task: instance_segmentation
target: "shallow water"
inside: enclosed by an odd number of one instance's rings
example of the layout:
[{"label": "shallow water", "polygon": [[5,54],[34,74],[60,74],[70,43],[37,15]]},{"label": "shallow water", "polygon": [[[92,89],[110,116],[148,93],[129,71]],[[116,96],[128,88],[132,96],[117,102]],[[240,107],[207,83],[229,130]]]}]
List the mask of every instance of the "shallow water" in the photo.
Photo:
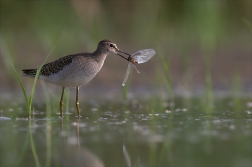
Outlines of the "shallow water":
[{"label": "shallow water", "polygon": [[[72,107],[65,115],[63,119],[58,117],[57,108],[53,108],[52,114],[45,112],[45,104],[35,104],[35,110],[31,120],[26,119],[26,113],[22,104],[11,103],[11,104],[0,102],[0,166],[76,166],[90,166],[129,167],[194,166],[232,166],[236,167],[252,166],[252,111],[251,100],[244,98],[238,102],[228,98],[224,98],[216,100],[210,104],[203,102],[201,98],[187,99],[177,99],[172,102],[156,98],[140,102],[134,101],[120,102],[108,101],[96,101],[82,102],[82,113],[83,117],[80,119],[75,118],[76,112]],[[72,101],[69,106],[73,105]]]}]

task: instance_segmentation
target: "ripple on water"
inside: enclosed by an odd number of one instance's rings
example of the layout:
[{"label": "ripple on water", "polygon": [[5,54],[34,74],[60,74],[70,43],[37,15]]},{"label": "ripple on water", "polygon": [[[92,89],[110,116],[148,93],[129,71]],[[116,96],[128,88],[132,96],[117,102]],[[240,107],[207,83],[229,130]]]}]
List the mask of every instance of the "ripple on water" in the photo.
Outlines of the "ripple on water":
[{"label": "ripple on water", "polygon": [[87,127],[87,125],[88,124],[84,123],[73,122],[71,125],[78,127]]},{"label": "ripple on water", "polygon": [[2,117],[1,115],[0,120],[11,120],[11,118],[7,117]]}]

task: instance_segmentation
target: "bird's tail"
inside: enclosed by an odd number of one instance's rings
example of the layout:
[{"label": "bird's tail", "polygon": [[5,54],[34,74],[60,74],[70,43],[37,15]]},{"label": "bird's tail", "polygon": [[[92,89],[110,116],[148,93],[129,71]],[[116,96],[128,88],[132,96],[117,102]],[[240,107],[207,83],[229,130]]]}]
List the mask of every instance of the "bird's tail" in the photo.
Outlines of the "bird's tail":
[{"label": "bird's tail", "polygon": [[25,76],[34,77],[36,76],[37,69],[23,69],[25,70],[21,70],[23,71],[23,75]]}]

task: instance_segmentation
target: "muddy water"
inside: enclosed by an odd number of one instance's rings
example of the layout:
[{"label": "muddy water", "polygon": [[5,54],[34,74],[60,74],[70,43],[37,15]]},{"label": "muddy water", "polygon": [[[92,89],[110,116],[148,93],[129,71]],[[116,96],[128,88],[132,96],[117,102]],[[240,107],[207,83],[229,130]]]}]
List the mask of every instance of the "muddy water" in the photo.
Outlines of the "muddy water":
[{"label": "muddy water", "polygon": [[58,117],[57,108],[53,108],[51,115],[45,111],[45,104],[35,104],[35,108],[32,120],[27,120],[23,104],[17,104],[1,103],[0,108],[0,166],[6,167],[39,166],[75,166],[98,167],[102,166],[117,167],[144,167],[189,166],[226,166],[243,167],[252,165],[252,102],[248,99],[241,99],[238,104],[232,100],[227,98],[219,99],[209,105],[201,102],[203,100],[197,99],[177,99],[172,102],[167,100],[153,99],[141,102],[133,102],[93,101],[87,102],[82,112],[83,117],[80,119],[75,118],[76,112],[74,108],[70,108],[63,119]]}]

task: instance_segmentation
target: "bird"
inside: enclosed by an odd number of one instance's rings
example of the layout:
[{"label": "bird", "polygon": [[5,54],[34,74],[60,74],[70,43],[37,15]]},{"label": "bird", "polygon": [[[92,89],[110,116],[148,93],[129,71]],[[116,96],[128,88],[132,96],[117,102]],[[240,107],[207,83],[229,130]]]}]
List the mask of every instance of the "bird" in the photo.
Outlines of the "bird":
[{"label": "bird", "polygon": [[[79,53],[65,56],[46,64],[42,66],[38,79],[43,81],[61,86],[62,90],[60,102],[60,117],[63,117],[63,103],[64,91],[66,87],[72,87],[76,88],[76,101],[77,117],[79,118],[81,117],[80,113],[79,98],[79,90],[81,86],[87,83],[93,79],[98,73],[101,69],[108,54],[114,53],[129,61],[129,57],[128,59],[118,53],[123,53],[129,56],[131,55],[118,49],[117,45],[113,42],[105,39],[106,40],[101,40],[98,44],[97,49],[92,53]],[[37,72],[38,68],[36,69],[23,69],[23,75],[27,77],[35,77]]]}]

